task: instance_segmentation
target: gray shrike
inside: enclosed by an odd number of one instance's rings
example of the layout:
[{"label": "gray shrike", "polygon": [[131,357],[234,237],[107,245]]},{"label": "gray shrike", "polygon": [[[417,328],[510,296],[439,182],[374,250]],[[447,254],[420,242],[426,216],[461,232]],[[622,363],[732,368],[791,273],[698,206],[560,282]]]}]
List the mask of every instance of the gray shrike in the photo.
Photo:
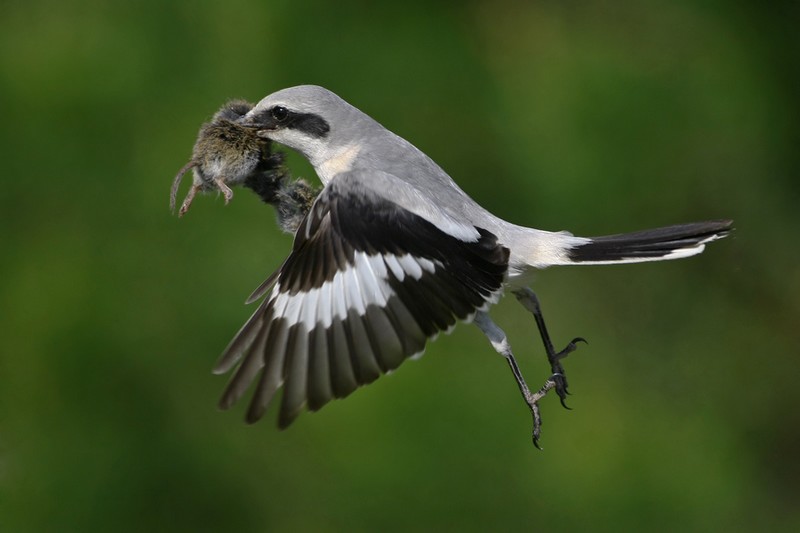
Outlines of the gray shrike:
[{"label": "gray shrike", "polygon": [[[253,381],[256,387],[245,418],[249,423],[260,419],[279,388],[284,387],[278,425],[283,429],[292,423],[306,405],[312,412],[397,368],[404,360],[421,355],[427,342],[443,330],[449,332],[458,321],[474,322],[508,363],[533,417],[533,443],[538,446],[541,422],[538,401],[552,388],[563,402],[569,390],[561,360],[576,348],[579,337],[557,352],[548,335],[536,295],[527,287],[531,271],[555,265],[588,265],[656,261],[688,257],[702,252],[706,244],[727,235],[733,222],[721,220],[685,224],[618,235],[589,238],[519,226],[492,215],[461,190],[448,174],[424,153],[330,91],[318,86],[299,86],[278,91],[263,99],[237,122],[264,138],[298,151],[310,161],[324,186],[297,230],[292,251],[280,267],[252,293],[248,302],[264,299],[219,358],[213,372],[224,373],[236,368],[219,404],[225,410],[239,400]],[[488,310],[509,289],[526,309],[534,315],[552,371],[542,388],[533,393],[524,381],[504,332],[489,317]]]}]

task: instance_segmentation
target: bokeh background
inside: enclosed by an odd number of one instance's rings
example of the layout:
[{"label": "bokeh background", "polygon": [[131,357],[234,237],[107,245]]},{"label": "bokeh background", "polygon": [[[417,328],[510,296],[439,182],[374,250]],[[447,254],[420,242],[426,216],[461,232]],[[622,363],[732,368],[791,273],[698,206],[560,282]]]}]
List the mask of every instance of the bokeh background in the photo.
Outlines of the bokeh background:
[{"label": "bokeh background", "polygon": [[[92,0],[22,2],[6,0],[0,8],[0,149],[2,153],[0,288],[0,531],[396,531],[417,530],[672,531],[747,530],[800,531],[800,468],[800,216],[800,82],[797,2],[694,1],[578,2],[487,1],[374,3],[341,1],[111,2]],[[272,211],[243,189],[226,208],[219,197],[204,195],[181,221],[167,211],[169,182],[188,158],[199,125],[230,97],[258,100],[274,90],[301,83],[324,84],[430,154],[473,196],[499,216],[521,224],[591,236],[710,218],[735,218],[737,232],[691,260],[657,264],[547,270],[538,275],[536,288],[557,345],[579,334],[591,342],[568,359],[573,411],[562,410],[554,396],[544,400],[544,453],[531,447],[529,415],[506,365],[474,327],[462,327],[430,345],[424,358],[279,433],[272,409],[264,423],[246,427],[242,407],[222,414],[214,406],[227,379],[209,373],[217,356],[250,312],[242,300],[286,255],[292,240],[277,231]],[[548,373],[533,319],[508,297],[494,309],[532,385]],[[304,160],[289,157],[295,175],[314,177]]]}]

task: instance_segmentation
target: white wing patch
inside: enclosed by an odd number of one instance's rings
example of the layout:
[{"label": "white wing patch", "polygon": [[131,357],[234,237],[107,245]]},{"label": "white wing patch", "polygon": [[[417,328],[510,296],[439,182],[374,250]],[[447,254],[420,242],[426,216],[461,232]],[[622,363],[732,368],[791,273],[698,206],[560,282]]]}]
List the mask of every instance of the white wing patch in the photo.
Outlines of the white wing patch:
[{"label": "white wing patch", "polygon": [[349,311],[355,311],[358,316],[364,317],[368,306],[373,305],[383,308],[394,294],[388,282],[391,276],[402,282],[406,276],[418,280],[422,278],[424,272],[435,273],[437,267],[443,267],[439,262],[406,254],[399,256],[390,254],[380,255],[371,255],[361,252],[355,252],[354,264],[349,264],[342,270],[336,272],[332,280],[326,281],[319,287],[303,292],[294,293],[282,292],[279,283],[274,286],[272,292],[274,315],[284,317],[288,327],[301,322],[309,331],[318,325],[329,329],[334,319],[345,320]]}]

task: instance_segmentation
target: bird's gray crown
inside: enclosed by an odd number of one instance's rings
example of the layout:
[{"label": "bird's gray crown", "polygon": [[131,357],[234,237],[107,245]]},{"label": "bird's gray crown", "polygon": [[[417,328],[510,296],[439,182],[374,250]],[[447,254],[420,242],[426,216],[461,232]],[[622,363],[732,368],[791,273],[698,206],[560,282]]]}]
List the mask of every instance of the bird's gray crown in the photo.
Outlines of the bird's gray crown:
[{"label": "bird's gray crown", "polygon": [[323,115],[333,112],[338,108],[344,108],[353,107],[337,95],[321,86],[311,85],[301,85],[280,90],[268,95],[259,102],[251,112],[256,113],[280,105],[299,112],[312,113]]}]

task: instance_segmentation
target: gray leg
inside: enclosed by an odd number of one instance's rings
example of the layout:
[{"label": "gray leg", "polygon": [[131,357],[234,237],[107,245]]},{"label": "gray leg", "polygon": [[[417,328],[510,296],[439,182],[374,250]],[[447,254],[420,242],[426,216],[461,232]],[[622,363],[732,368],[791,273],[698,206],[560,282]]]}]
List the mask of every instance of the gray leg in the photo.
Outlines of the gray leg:
[{"label": "gray leg", "polygon": [[563,406],[568,408],[565,402],[566,395],[569,394],[567,381],[561,360],[577,348],[576,342],[581,342],[588,343],[584,338],[576,337],[562,350],[556,353],[545,324],[538,298],[534,292],[529,288],[525,288],[513,292],[519,302],[529,311],[534,315],[546,352],[551,368],[553,374],[551,379],[555,382],[555,388]]},{"label": "gray leg", "polygon": [[548,391],[556,386],[555,376],[550,377],[541,389],[534,393],[530,391],[523,377],[515,359],[505,333],[494,323],[486,312],[479,312],[475,315],[474,322],[487,337],[496,351],[506,359],[517,382],[519,388],[533,416],[533,430],[532,434],[533,442],[537,449],[541,449],[538,443],[541,432],[541,417],[538,402],[546,395]]}]

